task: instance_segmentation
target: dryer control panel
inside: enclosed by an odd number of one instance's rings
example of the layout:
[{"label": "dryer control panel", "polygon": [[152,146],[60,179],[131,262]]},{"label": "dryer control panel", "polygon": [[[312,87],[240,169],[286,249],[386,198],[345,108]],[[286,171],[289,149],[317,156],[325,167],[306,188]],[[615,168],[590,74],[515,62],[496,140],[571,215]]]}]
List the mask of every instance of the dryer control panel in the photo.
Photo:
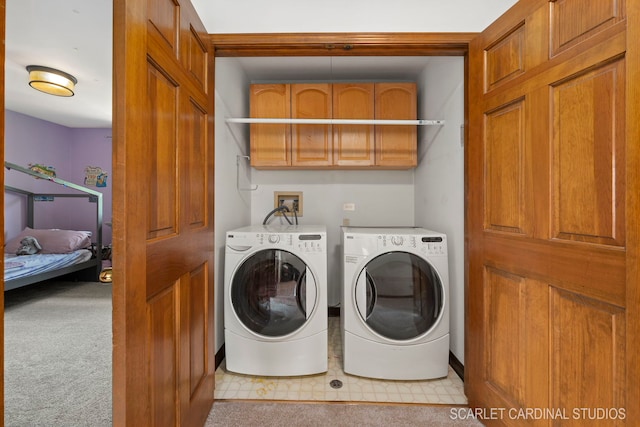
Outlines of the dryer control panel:
[{"label": "dryer control panel", "polygon": [[417,250],[426,255],[446,255],[446,243],[443,237],[439,236],[399,235],[378,235],[378,241],[381,248],[385,248],[393,250],[397,250],[408,249]]}]

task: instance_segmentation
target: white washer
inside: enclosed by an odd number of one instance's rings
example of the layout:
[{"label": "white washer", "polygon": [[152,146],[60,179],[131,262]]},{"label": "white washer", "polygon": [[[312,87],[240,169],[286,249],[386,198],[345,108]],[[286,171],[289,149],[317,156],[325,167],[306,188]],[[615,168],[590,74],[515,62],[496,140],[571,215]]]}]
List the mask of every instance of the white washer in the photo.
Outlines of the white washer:
[{"label": "white washer", "polygon": [[366,377],[395,380],[414,380],[446,377],[448,373],[449,343],[449,291],[447,245],[446,235],[421,228],[370,228],[342,227],[343,266],[343,296],[341,315],[343,346],[343,360],[345,373]]},{"label": "white washer", "polygon": [[226,368],[230,371],[245,374],[267,376],[291,376],[315,374],[327,371],[327,349],[328,343],[326,226],[273,226],[256,225],[230,231],[226,233],[224,310]]}]

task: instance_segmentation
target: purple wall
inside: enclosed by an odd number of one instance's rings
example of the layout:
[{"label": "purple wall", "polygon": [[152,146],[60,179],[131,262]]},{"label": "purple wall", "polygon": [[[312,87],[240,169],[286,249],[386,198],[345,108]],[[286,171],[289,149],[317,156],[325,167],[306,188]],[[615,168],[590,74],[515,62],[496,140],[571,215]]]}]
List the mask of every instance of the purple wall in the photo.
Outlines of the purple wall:
[{"label": "purple wall", "polygon": [[[106,187],[88,187],[103,193],[103,223],[111,223],[112,217],[112,158],[111,129],[82,129],[70,128],[11,111],[5,109],[5,160],[25,167],[29,164],[37,163],[55,167],[57,177],[84,186],[85,170],[86,166],[98,166],[109,174]],[[86,199],[58,199],[53,202],[40,202],[36,204],[35,227],[40,228],[57,228],[95,231],[95,204],[87,202]],[[19,233],[26,225],[24,198],[5,192],[5,239],[10,239]],[[38,180],[18,172],[5,170],[5,184],[35,192],[64,193],[76,193],[75,191],[43,180]],[[105,245],[111,243],[111,227],[103,224],[103,241]]]}]

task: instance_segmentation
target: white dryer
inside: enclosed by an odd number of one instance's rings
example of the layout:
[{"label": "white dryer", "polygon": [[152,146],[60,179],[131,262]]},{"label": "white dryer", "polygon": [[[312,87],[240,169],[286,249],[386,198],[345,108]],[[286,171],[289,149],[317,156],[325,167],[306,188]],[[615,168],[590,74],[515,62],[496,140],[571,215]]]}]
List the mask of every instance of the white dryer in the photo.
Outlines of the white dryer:
[{"label": "white dryer", "polygon": [[327,304],[327,269],[326,226],[284,226],[256,225],[230,231],[226,233],[224,305],[225,348],[227,370],[237,373],[266,376],[292,376],[314,374],[327,371],[327,329],[328,325]]},{"label": "white dryer", "polygon": [[445,377],[448,373],[449,343],[449,290],[447,244],[446,235],[421,228],[370,228],[342,227],[343,266],[343,296],[341,313],[344,372],[350,374],[373,378],[397,380],[413,380]]}]

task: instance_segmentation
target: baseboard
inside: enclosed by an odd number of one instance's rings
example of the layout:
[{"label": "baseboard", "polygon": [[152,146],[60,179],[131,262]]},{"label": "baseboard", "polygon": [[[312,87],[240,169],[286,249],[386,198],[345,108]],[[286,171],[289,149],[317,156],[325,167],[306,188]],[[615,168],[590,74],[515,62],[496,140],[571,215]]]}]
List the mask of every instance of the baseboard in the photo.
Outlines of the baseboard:
[{"label": "baseboard", "polygon": [[456,373],[462,380],[464,383],[464,366],[456,357],[451,351],[449,354],[449,364]]},{"label": "baseboard", "polygon": [[223,344],[216,354],[215,357],[215,368],[217,371],[217,369],[225,358],[225,344]]}]

